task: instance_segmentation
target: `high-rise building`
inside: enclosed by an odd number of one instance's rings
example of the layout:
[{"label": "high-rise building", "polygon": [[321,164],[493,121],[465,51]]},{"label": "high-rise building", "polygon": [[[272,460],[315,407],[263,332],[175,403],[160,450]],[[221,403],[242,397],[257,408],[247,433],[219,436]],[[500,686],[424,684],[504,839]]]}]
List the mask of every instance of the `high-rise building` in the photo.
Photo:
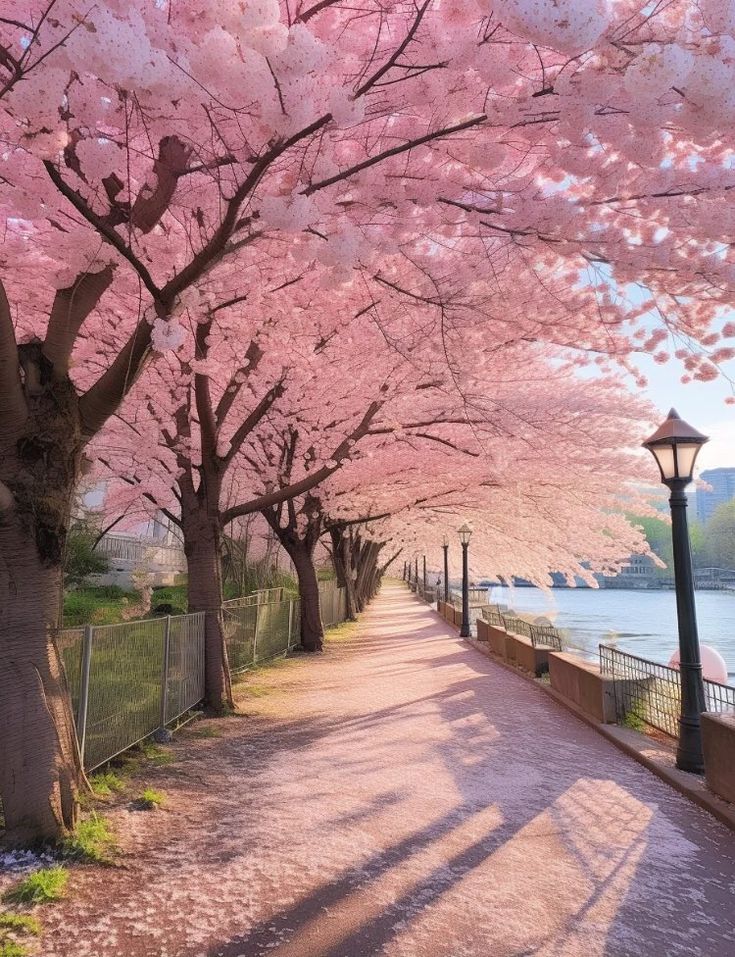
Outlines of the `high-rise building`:
[{"label": "high-rise building", "polygon": [[719,506],[735,499],[735,467],[723,467],[703,471],[698,477],[710,487],[710,491],[698,487],[696,493],[696,508],[698,520],[703,523],[708,521]]}]

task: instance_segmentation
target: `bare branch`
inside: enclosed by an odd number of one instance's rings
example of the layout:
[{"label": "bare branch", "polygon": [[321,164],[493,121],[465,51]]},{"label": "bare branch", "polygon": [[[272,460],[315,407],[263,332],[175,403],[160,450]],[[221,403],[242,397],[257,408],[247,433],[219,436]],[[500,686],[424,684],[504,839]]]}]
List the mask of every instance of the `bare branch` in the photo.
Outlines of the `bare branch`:
[{"label": "bare branch", "polygon": [[357,89],[355,95],[360,96],[367,92],[374,85],[395,65],[397,61],[412,41],[425,13],[432,0],[424,0],[424,2],[418,9],[414,20],[404,39],[394,52],[382,66]]}]

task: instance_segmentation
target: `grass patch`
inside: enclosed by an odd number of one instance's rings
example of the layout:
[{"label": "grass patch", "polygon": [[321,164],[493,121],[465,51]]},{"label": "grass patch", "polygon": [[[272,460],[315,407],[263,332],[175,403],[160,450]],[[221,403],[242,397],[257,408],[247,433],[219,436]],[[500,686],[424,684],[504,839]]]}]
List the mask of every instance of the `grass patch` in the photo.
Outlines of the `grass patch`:
[{"label": "grass patch", "polygon": [[41,925],[38,919],[30,915],[11,913],[0,913],[0,932],[5,931],[9,931],[15,933],[36,936],[40,935],[41,931]]},{"label": "grass patch", "polygon": [[124,789],[125,783],[115,771],[110,770],[94,773],[88,778],[93,792],[96,797],[108,797],[115,793]]},{"label": "grass patch", "polygon": [[125,612],[140,602],[140,594],[135,591],[127,591],[117,586],[89,586],[68,591],[64,597],[63,623],[65,627],[76,627],[87,624],[100,625],[118,623],[125,620]]},{"label": "grass patch", "polygon": [[151,788],[146,788],[143,792],[139,800],[139,805],[143,808],[149,810],[156,808],[161,808],[166,802],[166,797],[164,793]]},{"label": "grass patch", "polygon": [[146,740],[141,743],[140,748],[146,761],[157,767],[171,765],[175,760],[175,755],[170,751],[162,747],[151,741]]},{"label": "grass patch", "polygon": [[359,621],[346,621],[337,625],[332,626],[325,628],[325,642],[336,642],[349,640],[356,637],[359,625]]},{"label": "grass patch", "polygon": [[188,610],[188,589],[186,583],[177,585],[157,587],[153,589],[151,600],[151,612],[154,616],[166,614],[177,615],[186,614]]},{"label": "grass patch", "polygon": [[102,818],[94,814],[80,822],[74,835],[64,840],[61,849],[63,855],[76,860],[109,864],[111,853],[115,848],[115,839],[106,821]]},{"label": "grass patch", "polygon": [[623,726],[636,731],[645,732],[647,728],[647,725],[640,715],[634,711],[630,711],[626,713],[622,723]]},{"label": "grass patch", "polygon": [[219,738],[223,736],[223,732],[221,728],[210,724],[205,724],[200,727],[196,727],[190,731],[191,737],[206,739],[215,738]]},{"label": "grass patch", "polygon": [[263,684],[249,683],[245,683],[242,690],[250,697],[263,697],[269,694],[273,689]]},{"label": "grass patch", "polygon": [[24,904],[43,904],[58,900],[64,895],[68,880],[68,872],[60,864],[40,869],[32,873],[4,894],[3,900],[9,903]]},{"label": "grass patch", "polygon": [[6,940],[5,942],[0,941],[0,957],[29,957],[29,951],[23,946],[15,942]]}]

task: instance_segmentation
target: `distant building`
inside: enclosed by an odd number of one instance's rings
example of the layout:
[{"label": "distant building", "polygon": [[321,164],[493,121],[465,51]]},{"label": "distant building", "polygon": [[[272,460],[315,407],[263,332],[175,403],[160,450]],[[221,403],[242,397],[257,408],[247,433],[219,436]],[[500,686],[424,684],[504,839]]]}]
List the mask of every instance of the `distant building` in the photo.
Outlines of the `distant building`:
[{"label": "distant building", "polygon": [[652,558],[646,555],[635,554],[630,556],[627,563],[623,566],[617,576],[596,576],[602,588],[647,588],[655,583],[657,577],[656,573],[657,567]]},{"label": "distant building", "polygon": [[696,494],[696,508],[698,521],[705,524],[712,516],[714,512],[719,506],[735,499],[735,467],[722,467],[703,471],[700,476],[701,480],[711,486],[711,490],[697,489]]}]

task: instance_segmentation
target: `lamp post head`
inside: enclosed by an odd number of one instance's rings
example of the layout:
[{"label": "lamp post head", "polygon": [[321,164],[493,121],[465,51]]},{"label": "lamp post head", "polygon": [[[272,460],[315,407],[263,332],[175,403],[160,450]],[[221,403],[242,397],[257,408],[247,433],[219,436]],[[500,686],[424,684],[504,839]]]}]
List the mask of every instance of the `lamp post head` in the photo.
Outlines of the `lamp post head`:
[{"label": "lamp post head", "polygon": [[447,534],[444,534],[443,538],[442,545],[445,549],[449,547],[449,542]]},{"label": "lamp post head", "polygon": [[676,486],[682,487],[692,481],[695,462],[701,448],[709,439],[680,418],[675,410],[671,409],[667,418],[651,437],[643,443],[643,447],[649,450],[657,462],[663,483],[671,487]]},{"label": "lamp post head", "polygon": [[458,530],[458,532],[462,545],[468,545],[472,534],[472,528],[466,521]]}]

